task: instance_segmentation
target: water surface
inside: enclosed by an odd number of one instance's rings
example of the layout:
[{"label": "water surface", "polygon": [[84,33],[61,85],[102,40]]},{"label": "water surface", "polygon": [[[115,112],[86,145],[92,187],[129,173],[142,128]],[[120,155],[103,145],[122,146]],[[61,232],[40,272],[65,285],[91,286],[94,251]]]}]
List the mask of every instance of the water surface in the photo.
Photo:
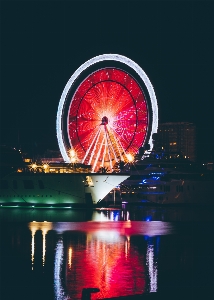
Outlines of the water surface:
[{"label": "water surface", "polygon": [[94,211],[76,210],[22,209],[16,208],[0,209],[1,226],[0,235],[1,250],[0,255],[0,281],[0,298],[4,300],[11,299],[56,299],[60,300],[71,299],[81,299],[82,288],[98,288],[100,292],[92,294],[91,299],[97,299],[132,295],[169,292],[175,295],[178,291],[191,292],[211,292],[213,288],[214,247],[212,242],[214,234],[213,212],[211,208],[201,207],[170,207],[166,208],[158,207],[131,207],[126,210],[98,210]]}]

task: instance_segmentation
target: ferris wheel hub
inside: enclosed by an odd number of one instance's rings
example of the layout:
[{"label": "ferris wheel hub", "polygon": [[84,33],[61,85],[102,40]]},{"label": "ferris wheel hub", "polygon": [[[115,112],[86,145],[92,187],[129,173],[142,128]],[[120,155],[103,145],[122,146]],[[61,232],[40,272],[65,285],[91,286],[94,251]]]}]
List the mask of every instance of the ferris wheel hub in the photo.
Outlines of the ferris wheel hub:
[{"label": "ferris wheel hub", "polygon": [[108,119],[105,115],[103,118],[102,116],[102,121],[101,125],[107,125],[108,123]]}]

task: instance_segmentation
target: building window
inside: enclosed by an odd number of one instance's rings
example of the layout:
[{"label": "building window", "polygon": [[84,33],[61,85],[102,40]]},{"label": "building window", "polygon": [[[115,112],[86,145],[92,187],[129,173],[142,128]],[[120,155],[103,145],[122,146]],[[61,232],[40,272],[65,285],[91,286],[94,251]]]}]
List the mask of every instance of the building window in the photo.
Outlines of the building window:
[{"label": "building window", "polygon": [[26,189],[34,189],[34,185],[32,180],[23,180],[25,190]]},{"label": "building window", "polygon": [[8,189],[9,188],[8,181],[6,180],[1,180],[0,183],[0,188],[3,189]]},{"label": "building window", "polygon": [[170,186],[164,186],[164,191],[167,192],[165,191],[170,191]]},{"label": "building window", "polygon": [[42,180],[38,180],[39,186],[40,189],[44,189],[44,185]]},{"label": "building window", "polygon": [[182,192],[183,192],[183,186],[179,186],[179,191]]},{"label": "building window", "polygon": [[13,180],[13,189],[17,189],[18,188],[17,181],[15,180]]}]

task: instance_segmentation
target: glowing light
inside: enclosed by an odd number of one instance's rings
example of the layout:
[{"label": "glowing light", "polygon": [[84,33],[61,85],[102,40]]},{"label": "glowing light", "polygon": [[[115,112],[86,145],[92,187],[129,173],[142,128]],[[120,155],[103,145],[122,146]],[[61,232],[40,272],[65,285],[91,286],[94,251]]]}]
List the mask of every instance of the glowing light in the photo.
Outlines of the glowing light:
[{"label": "glowing light", "polygon": [[69,247],[68,254],[68,261],[69,269],[71,269],[72,261],[72,247]]},{"label": "glowing light", "polygon": [[43,222],[38,222],[34,221],[30,223],[29,224],[29,228],[31,231],[32,236],[31,247],[31,253],[32,269],[33,271],[34,263],[35,243],[35,235],[37,230],[42,230],[43,240],[43,246],[42,257],[43,267],[45,262],[46,244],[46,235],[48,231],[52,229],[52,223],[50,222],[45,221]]},{"label": "glowing light", "polygon": [[70,157],[73,158],[76,156],[75,150],[74,149],[70,149],[69,152]]},{"label": "glowing light", "polygon": [[71,157],[70,161],[72,162],[70,163],[75,163],[76,161],[77,160],[73,157]]},{"label": "glowing light", "polygon": [[35,170],[37,168],[37,164],[35,163],[34,162],[31,166],[31,168]]},{"label": "glowing light", "polygon": [[129,153],[130,154],[126,154],[126,156],[129,162],[133,162],[134,160],[134,156]]},{"label": "glowing light", "polygon": [[43,164],[43,167],[45,171],[49,168],[49,165],[47,164]]},{"label": "glowing light", "polygon": [[[151,150],[153,148],[153,144],[152,135],[157,132],[158,122],[158,113],[157,102],[154,90],[151,83],[149,79],[143,70],[135,62],[128,58],[124,56],[116,54],[102,54],[104,55],[97,56],[89,60],[80,66],[74,73],[69,80],[64,89],[60,100],[58,108],[56,126],[58,143],[63,158],[66,162],[70,162],[70,159],[66,149],[66,146],[63,139],[63,134],[62,121],[64,105],[68,94],[75,81],[80,75],[84,70],[97,63],[105,61],[116,61],[127,65],[135,71],[140,77],[144,83],[148,91],[151,103],[152,111],[153,115],[151,116],[152,118],[151,134],[148,141]],[[112,144],[115,144],[115,148],[111,150],[114,154],[114,157],[118,153],[120,153],[120,149],[122,149],[122,144],[118,143],[116,138],[110,133],[106,135],[106,139],[112,137]],[[102,115],[100,115],[100,121],[105,115],[108,120],[108,124],[104,123],[104,129],[107,125],[112,126],[111,116],[108,115],[108,110]],[[106,153],[110,153],[110,149],[105,145],[109,144],[107,142],[103,144],[105,148]],[[87,115],[92,119],[93,111]],[[136,123],[132,123],[133,128],[136,127]],[[101,85],[97,87],[100,89],[103,86]],[[117,83],[114,88],[117,89]],[[110,96],[108,100],[112,99]],[[87,151],[87,148],[84,150]],[[110,162],[111,165],[111,159]]]},{"label": "glowing light", "polygon": [[70,163],[74,163],[73,164],[77,162],[78,158],[77,160],[77,155],[74,149],[71,149],[68,151],[70,159]]}]

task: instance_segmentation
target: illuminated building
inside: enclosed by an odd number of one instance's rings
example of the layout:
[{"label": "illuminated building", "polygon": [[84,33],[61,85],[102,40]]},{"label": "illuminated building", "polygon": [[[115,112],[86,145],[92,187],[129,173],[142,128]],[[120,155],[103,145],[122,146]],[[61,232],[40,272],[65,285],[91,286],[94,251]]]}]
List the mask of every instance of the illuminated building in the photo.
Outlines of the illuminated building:
[{"label": "illuminated building", "polygon": [[187,158],[193,161],[197,160],[196,159],[196,128],[193,123],[185,122],[170,122],[164,123],[159,124],[158,133],[158,148],[163,150],[171,156],[181,154],[183,158]]}]

